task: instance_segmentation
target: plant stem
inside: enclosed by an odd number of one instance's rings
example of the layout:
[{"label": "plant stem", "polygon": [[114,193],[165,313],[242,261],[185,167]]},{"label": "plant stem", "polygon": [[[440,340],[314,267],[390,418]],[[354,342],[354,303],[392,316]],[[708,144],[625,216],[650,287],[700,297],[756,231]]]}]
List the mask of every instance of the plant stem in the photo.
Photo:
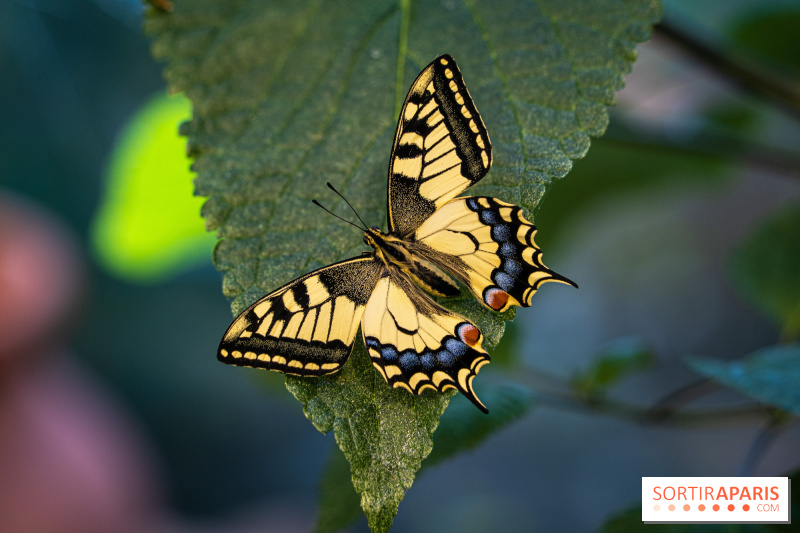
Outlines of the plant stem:
[{"label": "plant stem", "polygon": [[708,409],[687,411],[680,409],[692,400],[689,396],[701,397],[706,393],[699,394],[706,386],[697,382],[664,397],[671,405],[665,405],[663,399],[652,406],[640,406],[612,399],[605,394],[582,397],[574,392],[568,383],[562,379],[539,369],[519,368],[514,373],[515,378],[534,389],[538,400],[542,405],[553,408],[581,412],[591,412],[625,419],[642,424],[657,424],[681,426],[707,426],[712,423],[721,424],[733,424],[762,420],[775,412],[773,408],[761,405],[752,405],[743,407],[720,409]]},{"label": "plant stem", "polygon": [[773,411],[772,415],[766,426],[759,432],[748,450],[738,470],[736,475],[742,477],[752,476],[758,462],[768,449],[782,432],[789,427],[794,420],[781,411]]}]

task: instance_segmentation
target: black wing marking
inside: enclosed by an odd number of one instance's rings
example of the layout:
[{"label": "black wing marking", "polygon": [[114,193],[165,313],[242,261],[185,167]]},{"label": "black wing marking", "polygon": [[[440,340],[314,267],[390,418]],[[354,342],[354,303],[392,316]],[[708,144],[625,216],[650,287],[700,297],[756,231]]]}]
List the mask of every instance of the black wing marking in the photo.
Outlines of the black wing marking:
[{"label": "black wing marking", "polygon": [[261,368],[303,376],[318,376],[338,371],[349,357],[364,309],[379,278],[382,267],[372,256],[350,259],[319,269],[293,281],[257,301],[235,319],[221,341],[218,352],[218,360],[228,364]]},{"label": "black wing marking", "polygon": [[492,154],[488,133],[453,58],[443,54],[426,67],[413,83],[402,108],[398,123],[390,165],[387,201],[390,232],[400,236],[407,236],[439,207],[484,177],[491,166]]}]

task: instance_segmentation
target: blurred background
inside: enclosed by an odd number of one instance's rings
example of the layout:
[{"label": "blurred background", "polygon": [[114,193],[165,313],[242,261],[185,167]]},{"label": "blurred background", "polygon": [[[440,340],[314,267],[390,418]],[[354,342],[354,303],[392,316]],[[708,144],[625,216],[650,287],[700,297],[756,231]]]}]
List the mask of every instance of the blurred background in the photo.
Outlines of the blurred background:
[{"label": "blurred background", "polygon": [[[209,256],[215,239],[205,233],[176,125],[191,114],[185,99],[165,96],[165,83],[141,33],[142,6],[135,0],[10,0],[0,4],[0,444],[0,530],[14,532],[191,531],[310,531],[314,526],[315,488],[334,441],[304,420],[301,407],[283,388],[281,377],[221,366],[213,353],[232,316]],[[746,90],[659,29],[643,46],[604,136],[548,194],[535,218],[547,265],[578,282],[581,290],[546,286],[531,309],[519,314],[506,341],[533,371],[519,378],[534,385],[551,374],[567,380],[589,366],[603,347],[627,337],[648,346],[658,358],[652,369],[623,381],[614,395],[642,408],[697,379],[680,361],[689,354],[733,360],[779,340],[779,328],[739,296],[730,283],[728,262],[738,247],[772,212],[800,203],[800,110]],[[402,502],[392,531],[593,531],[615,514],[638,504],[642,475],[735,476],[765,421],[754,419],[688,428],[650,425],[545,403],[474,451],[430,468]],[[800,91],[800,5],[793,1],[694,1],[665,1],[665,18],[669,26]],[[785,429],[755,465],[755,475],[781,475],[800,466],[800,427]],[[748,402],[731,392],[718,392],[702,400],[707,407]],[[363,519],[352,531],[367,531]]]}]

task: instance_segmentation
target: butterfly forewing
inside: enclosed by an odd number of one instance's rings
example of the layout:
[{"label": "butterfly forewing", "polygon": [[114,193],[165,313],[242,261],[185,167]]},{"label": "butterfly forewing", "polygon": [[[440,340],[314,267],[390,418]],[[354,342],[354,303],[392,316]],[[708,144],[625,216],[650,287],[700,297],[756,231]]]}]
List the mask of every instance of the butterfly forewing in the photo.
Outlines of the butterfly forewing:
[{"label": "butterfly forewing", "polygon": [[338,371],[351,353],[356,333],[366,305],[383,267],[371,256],[343,261],[307,274],[260,299],[241,314],[231,325],[221,341],[217,358],[224,363],[269,369],[295,375],[316,376]]},{"label": "butterfly forewing", "polygon": [[417,253],[440,265],[463,281],[483,304],[495,311],[502,312],[512,305],[530,306],[533,295],[543,283],[551,281],[575,284],[549,269],[543,264],[541,251],[534,242],[536,228],[524,218],[521,208],[489,197],[454,198],[439,209],[414,232],[414,241],[422,245],[417,249]]},{"label": "butterfly forewing", "polygon": [[407,236],[442,205],[462,192],[485,176],[491,166],[492,154],[488,133],[452,56],[443,55],[427,66],[414,82],[406,98],[400,115],[390,162],[388,196],[389,230],[399,236]]},{"label": "butterfly forewing", "polygon": [[440,306],[423,293],[405,276],[395,271],[387,271],[385,276],[379,280],[367,304],[362,323],[362,333],[374,366],[392,387],[405,389],[417,395],[428,388],[438,391],[457,389],[482,411],[489,412],[473,392],[472,381],[482,366],[491,360],[481,345],[482,337],[477,327],[466,319]]}]

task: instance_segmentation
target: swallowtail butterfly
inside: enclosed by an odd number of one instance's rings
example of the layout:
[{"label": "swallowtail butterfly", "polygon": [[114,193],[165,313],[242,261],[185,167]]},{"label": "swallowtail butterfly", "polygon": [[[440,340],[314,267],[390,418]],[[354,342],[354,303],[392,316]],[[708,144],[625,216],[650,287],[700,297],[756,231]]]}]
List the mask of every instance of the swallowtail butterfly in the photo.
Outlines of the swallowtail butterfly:
[{"label": "swallowtail butterfly", "polygon": [[365,230],[364,241],[375,251],[310,272],[258,300],[233,321],[219,345],[218,359],[224,363],[261,368],[303,376],[318,376],[340,371],[351,353],[359,325],[374,366],[390,386],[418,394],[425,390],[457,389],[482,411],[489,412],[473,391],[472,380],[491,358],[482,347],[482,332],[467,319],[441,306],[427,295],[454,296],[460,292],[458,281],[466,285],[485,306],[500,313],[512,306],[529,306],[536,290],[547,281],[576,284],[545,267],[533,238],[537,229],[524,218],[521,208],[490,197],[457,197],[488,174],[493,159],[488,133],[452,56],[442,55],[427,66],[415,80],[402,106],[391,156],[387,200],[389,224],[388,234],[375,227]]}]

